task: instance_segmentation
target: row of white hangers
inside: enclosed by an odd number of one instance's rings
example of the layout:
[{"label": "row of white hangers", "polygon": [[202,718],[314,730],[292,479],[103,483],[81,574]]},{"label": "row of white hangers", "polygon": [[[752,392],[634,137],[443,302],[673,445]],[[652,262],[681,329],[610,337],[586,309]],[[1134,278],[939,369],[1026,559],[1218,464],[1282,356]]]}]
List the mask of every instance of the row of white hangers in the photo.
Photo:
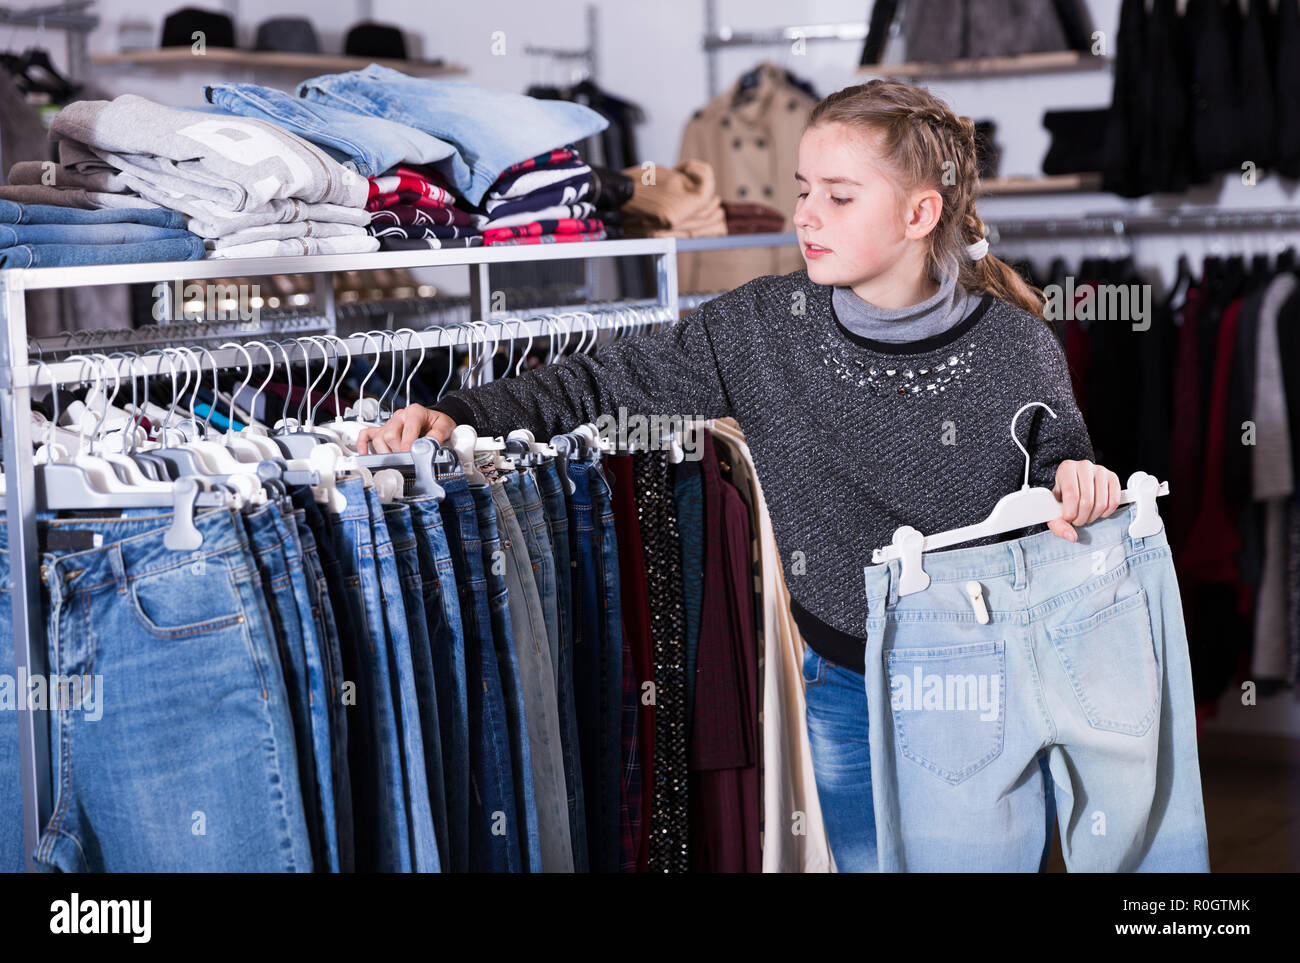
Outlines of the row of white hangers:
[{"label": "row of white hangers", "polygon": [[[339,390],[353,362],[348,342],[335,335],[219,345],[242,353],[246,379],[228,399],[228,426],[236,422],[236,403],[250,386],[256,366],[253,351],[265,352],[268,373],[245,407],[250,416],[281,363],[292,395],[292,363],[304,363],[308,382],[294,417],[281,418],[270,431],[249,417],[241,431],[211,427],[219,393],[216,363],[211,364],[213,403],[203,417],[194,412],[203,374],[200,354],[212,354],[205,348],[164,347],[146,353],[161,356],[171,377],[172,403],[166,409],[137,397],[137,369],[143,356],[127,353],[74,355],[66,360],[82,362],[80,382],[92,385],[85,401],[68,406],[68,428],[33,412],[37,507],[43,510],[155,507],[175,512],[165,540],[170,549],[195,550],[203,538],[192,522],[196,507],[245,508],[284,495],[288,484],[310,484],[317,501],[334,513],[347,506],[337,482],[355,473],[386,502],[402,495],[409,485],[399,468],[415,473],[409,491],[444,496],[434,476],[438,470],[462,470],[470,481],[484,480],[473,464],[475,453],[490,452],[496,469],[509,472],[547,457],[595,459],[613,449],[590,425],[541,445],[526,431],[512,432],[509,439],[480,438],[470,426],[459,426],[449,449],[422,438],[407,452],[383,455],[357,455],[356,442],[361,429],[380,426],[391,413],[383,404],[404,385],[407,405],[413,380],[425,358],[426,340],[411,328],[358,334],[376,356],[354,405],[331,421],[316,422],[317,411],[331,394],[339,412]],[[463,388],[507,339],[511,350],[506,369],[518,376],[534,342],[532,333],[516,364],[514,354],[521,318],[500,322],[465,322],[425,330],[436,335],[435,349],[448,348],[448,375],[437,395],[442,397],[455,373],[454,354],[458,347],[471,349],[459,383]],[[638,324],[662,324],[664,312],[650,309],[639,317],[623,310],[601,318],[587,311],[543,316],[552,359],[567,351],[577,321],[583,325],[577,351],[591,350],[603,332],[620,338]],[[402,374],[395,365],[382,395],[368,398],[364,391],[386,353],[401,354]],[[315,404],[309,400],[333,365],[334,376]],[[131,382],[131,405],[116,406],[125,379]],[[145,417],[158,429],[152,441],[139,423]],[[419,359],[407,373],[406,354],[419,347]],[[321,368],[312,378],[313,353],[319,351]],[[513,321],[517,324],[508,339],[499,333]],[[46,363],[38,359],[36,387]],[[294,359],[287,345],[297,349],[302,357]],[[189,395],[189,414],[180,404]]]},{"label": "row of white hangers", "polygon": [[[1025,480],[1020,490],[1002,496],[987,517],[978,523],[927,535],[910,526],[900,526],[895,531],[890,545],[872,550],[872,564],[882,564],[894,559],[901,559],[898,594],[902,596],[922,591],[930,585],[930,576],[924,571],[922,554],[981,538],[1004,534],[1063,518],[1063,504],[1048,487],[1029,485],[1030,454],[1016,434],[1016,421],[1023,412],[1034,406],[1042,406],[1053,419],[1057,414],[1046,403],[1035,401],[1023,405],[1013,417],[1010,430],[1013,441],[1025,456]],[[1156,498],[1169,493],[1168,481],[1161,482],[1148,473],[1139,471],[1130,475],[1125,489],[1121,491],[1118,505],[1135,504],[1136,508],[1128,529],[1131,537],[1140,538],[1156,534],[1162,529],[1163,523],[1156,505]],[[987,620],[986,612],[980,620]]]}]

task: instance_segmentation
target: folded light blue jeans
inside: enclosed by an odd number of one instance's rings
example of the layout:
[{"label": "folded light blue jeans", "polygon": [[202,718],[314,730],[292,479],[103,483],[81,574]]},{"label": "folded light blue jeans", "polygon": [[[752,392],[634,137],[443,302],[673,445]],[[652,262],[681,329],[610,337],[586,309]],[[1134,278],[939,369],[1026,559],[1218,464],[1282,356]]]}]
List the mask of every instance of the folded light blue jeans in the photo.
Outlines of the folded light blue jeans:
[{"label": "folded light blue jeans", "polygon": [[[869,607],[865,658],[873,803],[880,871],[1037,871],[1043,854],[1044,783],[1037,756],[1045,749],[1054,786],[1064,861],[1071,872],[1209,872],[1187,638],[1178,586],[1165,531],[1136,540],[1127,534],[1135,506],[1123,506],[1109,517],[1078,528],[1076,543],[1047,532],[995,544],[923,555],[929,588],[899,597],[900,560],[869,566],[864,570]],[[977,583],[988,621],[979,620],[967,583]]]}]

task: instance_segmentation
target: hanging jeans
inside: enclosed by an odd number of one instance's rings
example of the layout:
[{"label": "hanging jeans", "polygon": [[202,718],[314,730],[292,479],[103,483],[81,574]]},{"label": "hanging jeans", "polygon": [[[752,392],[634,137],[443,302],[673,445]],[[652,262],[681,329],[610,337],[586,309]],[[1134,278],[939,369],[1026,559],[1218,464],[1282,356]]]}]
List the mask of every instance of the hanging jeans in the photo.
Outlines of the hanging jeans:
[{"label": "hanging jeans", "polygon": [[[341,515],[329,517],[336,522],[338,550],[344,581],[354,598],[352,604],[354,643],[357,658],[356,703],[368,719],[370,740],[348,759],[364,793],[359,799],[354,792],[357,820],[357,870],[364,872],[413,872],[412,846],[404,780],[401,737],[395,700],[384,607],[372,536],[370,511],[361,479],[347,479],[338,486],[347,503]],[[365,768],[358,774],[358,761]]]},{"label": "hanging jeans", "polygon": [[382,510],[392,542],[401,584],[410,645],[410,657],[418,709],[425,767],[424,778],[440,865],[448,851],[447,826],[441,740],[434,669],[424,604],[423,585],[410,509],[405,504],[388,504]]},{"label": "hanging jeans", "polygon": [[330,700],[336,720],[334,754],[338,757],[336,786],[336,819],[339,833],[340,867],[343,872],[354,872],[357,867],[357,827],[363,798],[370,798],[363,786],[365,768],[358,757],[374,742],[367,707],[360,706],[355,696],[360,686],[361,674],[355,629],[354,596],[345,578],[339,554],[335,524],[315,502],[310,488],[303,486],[291,489],[292,500],[310,532],[316,550],[306,556],[316,562],[323,583],[319,587],[322,627],[336,650],[331,657],[336,661],[338,691]]},{"label": "hanging jeans", "polygon": [[406,813],[410,835],[412,868],[416,872],[440,872],[440,863],[433,820],[412,652],[418,647],[410,638],[402,585],[395,552],[378,493],[373,488],[363,489],[368,508],[373,542],[373,559],[380,590],[381,613],[376,634],[387,634],[388,669],[393,703],[396,712]]},{"label": "hanging jeans", "polygon": [[[288,559],[293,546],[287,545],[278,507],[269,503],[242,516],[260,576],[282,664],[298,748],[299,776],[317,870],[337,872],[337,847],[334,835],[332,787],[328,770],[328,721],[325,717],[323,672],[315,640],[304,638],[309,628],[299,614],[295,586]],[[316,763],[320,752],[320,772]]]},{"label": "hanging jeans", "polygon": [[[34,857],[41,868],[69,872],[215,872],[248,871],[309,872],[313,869],[307,813],[303,806],[292,716],[269,613],[241,520],[229,511],[197,512],[194,521],[204,540],[195,552],[171,552],[162,541],[171,513],[133,514],[128,518],[40,521],[38,531],[98,533],[103,544],[87,550],[43,553],[41,572],[48,636],[49,673],[70,684],[50,687],[50,742],[54,796]],[[7,587],[9,554],[5,551],[2,577]],[[7,545],[7,529],[0,524],[0,549]],[[8,591],[3,593],[6,617],[11,615]],[[8,617],[0,628],[13,638]],[[12,668],[12,646],[3,663]]]},{"label": "hanging jeans", "polygon": [[[574,684],[579,726],[591,872],[619,872],[621,851],[622,655],[621,620],[617,605],[617,558],[614,538],[612,504],[607,483],[599,469],[590,463],[569,462],[567,468],[575,489],[569,496],[572,554],[578,563],[574,581]],[[614,595],[607,594],[612,584]]]},{"label": "hanging jeans", "polygon": [[346,711],[343,702],[344,675],[340,642],[323,563],[324,556],[332,559],[332,546],[316,538],[319,522],[314,527],[308,520],[308,509],[299,506],[289,515],[296,527],[303,564],[310,612],[317,636],[321,641],[326,674],[326,704],[331,736],[330,751],[331,779],[334,791],[334,806],[340,872],[348,873],[356,871],[351,827],[353,819],[350,776],[347,758],[348,735]]},{"label": "hanging jeans", "polygon": [[440,507],[455,573],[464,633],[466,684],[469,717],[470,795],[469,869],[474,872],[522,872],[525,867],[516,803],[507,712],[495,647],[485,567],[476,505],[463,474],[439,474],[438,481],[447,494]]},{"label": "hanging jeans", "polygon": [[410,509],[421,578],[421,592],[430,647],[438,715],[438,730],[441,737],[447,844],[440,852],[444,872],[469,872],[469,837],[470,737],[465,655],[465,641],[453,559],[437,502],[432,496],[419,496],[404,500]]},{"label": "hanging jeans", "polygon": [[554,561],[558,659],[557,664],[557,694],[568,801],[570,831],[574,852],[575,872],[587,872],[589,868],[586,823],[577,715],[574,697],[572,606],[573,569],[571,565],[569,523],[558,469],[554,461],[546,461],[536,469],[536,480],[542,498]]},{"label": "hanging jeans", "polygon": [[541,554],[533,539],[534,555],[508,491],[518,485],[518,478],[500,478],[489,486],[503,538],[508,605],[525,712],[537,814],[542,872],[573,872],[572,844],[569,831],[567,799],[556,692],[556,680],[544,611],[537,583]]},{"label": "hanging jeans", "polygon": [[[1135,540],[1127,534],[1136,506],[1125,506],[1110,516],[1078,528],[1077,543],[1046,532],[996,544],[923,555],[929,588],[899,597],[899,559],[865,569],[869,610],[865,659],[873,798],[881,871],[1033,871],[1041,864],[1045,818],[1039,755],[1045,749],[1055,789],[1064,860],[1070,871],[1207,872],[1208,855],[1185,624],[1166,531]],[[988,621],[980,623],[966,583],[978,582]]]},{"label": "hanging jeans", "polygon": [[526,707],[516,650],[515,636],[510,615],[506,573],[508,565],[496,506],[487,484],[476,483],[468,485],[477,510],[493,640],[505,704],[518,825],[522,829],[519,844],[523,864],[527,872],[542,872],[540,836]]}]

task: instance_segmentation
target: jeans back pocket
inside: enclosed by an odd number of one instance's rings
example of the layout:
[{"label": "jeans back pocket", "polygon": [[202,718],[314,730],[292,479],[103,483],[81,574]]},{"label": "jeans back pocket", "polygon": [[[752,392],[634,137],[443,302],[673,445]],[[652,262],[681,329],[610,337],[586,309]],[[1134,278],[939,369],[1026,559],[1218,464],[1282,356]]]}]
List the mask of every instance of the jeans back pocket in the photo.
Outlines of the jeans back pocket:
[{"label": "jeans back pocket", "polygon": [[1086,618],[1047,628],[1047,634],[1073,687],[1078,702],[1090,725],[1095,729],[1137,736],[1145,734],[1157,716],[1160,703],[1160,676],[1154,649],[1153,633],[1144,589],[1104,608]]},{"label": "jeans back pocket", "polygon": [[1005,643],[1001,639],[960,645],[892,649],[884,654],[897,747],[903,756],[951,784],[959,784],[995,760],[1003,751],[1005,731]]}]

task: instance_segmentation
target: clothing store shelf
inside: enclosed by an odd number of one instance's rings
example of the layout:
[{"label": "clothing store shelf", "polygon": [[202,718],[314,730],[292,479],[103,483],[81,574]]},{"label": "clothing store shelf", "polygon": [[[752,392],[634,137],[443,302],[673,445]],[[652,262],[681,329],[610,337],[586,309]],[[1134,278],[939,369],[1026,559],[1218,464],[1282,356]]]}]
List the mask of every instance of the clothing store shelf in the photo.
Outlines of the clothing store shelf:
[{"label": "clothing store shelf", "polygon": [[436,76],[466,74],[467,68],[440,60],[424,61],[273,51],[253,51],[230,48],[207,47],[203,54],[197,54],[188,46],[94,55],[92,61],[97,67],[124,64],[138,66],[171,67],[190,65],[207,70],[213,63],[234,67],[296,70],[308,74],[319,74],[360,70],[373,63],[415,76]]},{"label": "clothing store shelf", "polygon": [[1056,193],[1087,192],[1096,192],[1101,190],[1101,173],[1080,173],[1075,174],[1035,177],[998,177],[981,180],[981,196],[1013,196]]},{"label": "clothing store shelf", "polygon": [[541,245],[519,245],[442,250],[219,259],[73,267],[29,268],[0,271],[0,284],[6,277],[26,290],[48,289],[171,280],[195,280],[230,277],[428,267],[672,254],[674,239],[651,238]]},{"label": "clothing store shelf", "polygon": [[707,251],[758,247],[779,247],[797,245],[797,236],[793,232],[740,234],[708,237],[677,239],[677,252]]},{"label": "clothing store shelf", "polygon": [[[580,338],[594,330],[593,319],[612,331],[671,323],[678,319],[677,238],[660,238],[405,252],[212,260],[7,270],[0,272],[0,443],[3,454],[5,525],[11,562],[10,589],[15,673],[29,679],[48,677],[49,667],[37,534],[32,391],[36,385],[85,381],[85,361],[44,361],[41,343],[28,339],[25,293],[30,290],[291,274],[314,274],[315,305],[329,334],[337,330],[333,277],[335,273],[417,267],[460,266],[469,267],[471,320],[432,329],[388,336],[352,335],[341,339],[353,355],[461,346],[499,344],[517,339]],[[490,271],[492,264],[579,260],[649,255],[655,259],[656,289],[654,300],[588,304],[557,323],[553,309],[525,309],[519,317],[501,316],[495,309]],[[23,832],[28,871],[38,869],[30,858],[51,815],[53,794],[50,728],[45,718],[21,706],[17,714],[23,806]],[[216,347],[195,353],[200,368],[247,366],[246,351]],[[115,336],[111,347],[119,351],[155,348],[166,324],[138,329],[139,337]],[[141,355],[131,365],[132,375],[175,372],[175,364],[160,354]],[[174,324],[176,336],[183,339],[192,326],[184,321]],[[490,380],[490,372],[479,371],[478,380]],[[166,286],[158,297],[173,298]]]},{"label": "clothing store shelf", "polygon": [[864,76],[891,78],[946,78],[950,79],[995,77],[1088,70],[1106,68],[1111,65],[1113,59],[1072,50],[1060,50],[1011,56],[956,60],[945,62],[910,62],[871,65],[859,68],[858,73]]}]

